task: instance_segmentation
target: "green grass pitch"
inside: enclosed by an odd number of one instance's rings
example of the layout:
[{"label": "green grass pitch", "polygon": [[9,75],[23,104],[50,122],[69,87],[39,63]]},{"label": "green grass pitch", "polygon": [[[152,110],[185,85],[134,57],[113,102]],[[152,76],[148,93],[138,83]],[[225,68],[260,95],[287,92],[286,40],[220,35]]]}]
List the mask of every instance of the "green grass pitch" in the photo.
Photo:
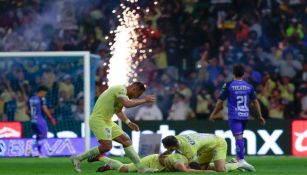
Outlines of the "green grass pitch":
[{"label": "green grass pitch", "polygon": [[[66,157],[59,158],[49,158],[45,159],[33,158],[0,158],[0,174],[3,175],[76,175],[68,158]],[[303,158],[299,158],[282,156],[264,156],[262,157],[247,157],[247,160],[257,168],[257,172],[251,174],[272,175],[307,175],[307,157]],[[98,162],[92,163],[82,162],[82,174],[91,175],[104,174],[113,175],[120,174],[115,171],[110,171],[103,173],[95,173],[96,169],[102,164]],[[154,173],[155,175],[168,174],[179,174],[190,175],[187,173],[168,173],[165,172],[161,173]],[[128,158],[115,158],[123,162],[129,162]],[[249,174],[251,173],[245,172],[231,172],[231,174]],[[128,174],[140,174],[138,173],[125,173]],[[189,174],[195,174],[194,172]]]}]

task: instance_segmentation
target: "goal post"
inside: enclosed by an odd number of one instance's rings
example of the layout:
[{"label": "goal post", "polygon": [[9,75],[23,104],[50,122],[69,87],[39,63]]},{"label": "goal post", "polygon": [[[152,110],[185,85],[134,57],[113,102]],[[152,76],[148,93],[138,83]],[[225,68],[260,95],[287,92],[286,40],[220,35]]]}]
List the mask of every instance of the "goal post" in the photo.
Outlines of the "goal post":
[{"label": "goal post", "polygon": [[51,57],[55,59],[60,59],[64,57],[67,59],[74,57],[78,57],[83,58],[83,77],[84,77],[83,81],[84,81],[83,87],[84,97],[83,95],[84,101],[84,125],[85,123],[84,129],[85,149],[88,150],[90,149],[90,140],[91,136],[90,135],[89,120],[91,109],[92,106],[93,108],[94,100],[94,96],[93,98],[94,92],[91,92],[91,78],[95,78],[95,76],[91,75],[91,62],[91,57],[98,59],[98,56],[92,55],[89,52],[85,51],[78,51],[68,52],[64,51],[66,52],[0,52],[0,62],[4,59],[18,58],[25,59],[33,58],[42,59],[46,58]]}]

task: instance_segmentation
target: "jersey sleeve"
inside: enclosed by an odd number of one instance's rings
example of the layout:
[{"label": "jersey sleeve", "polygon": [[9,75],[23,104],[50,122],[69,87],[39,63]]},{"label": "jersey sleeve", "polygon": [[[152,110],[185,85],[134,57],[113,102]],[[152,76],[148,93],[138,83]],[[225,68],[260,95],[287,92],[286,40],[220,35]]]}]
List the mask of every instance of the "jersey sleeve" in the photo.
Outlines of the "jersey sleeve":
[{"label": "jersey sleeve", "polygon": [[228,91],[229,83],[225,83],[222,88],[220,92],[220,94],[219,99],[224,101],[224,99],[225,101],[228,96]]},{"label": "jersey sleeve", "polygon": [[42,106],[47,105],[47,102],[45,97],[42,97],[41,100]]},{"label": "jersey sleeve", "polygon": [[127,91],[125,87],[123,86],[119,88],[116,93],[116,97],[118,98],[123,97],[124,98],[128,98],[127,93]]},{"label": "jersey sleeve", "polygon": [[253,87],[251,87],[250,98],[252,100],[256,100],[257,99],[256,92]]}]

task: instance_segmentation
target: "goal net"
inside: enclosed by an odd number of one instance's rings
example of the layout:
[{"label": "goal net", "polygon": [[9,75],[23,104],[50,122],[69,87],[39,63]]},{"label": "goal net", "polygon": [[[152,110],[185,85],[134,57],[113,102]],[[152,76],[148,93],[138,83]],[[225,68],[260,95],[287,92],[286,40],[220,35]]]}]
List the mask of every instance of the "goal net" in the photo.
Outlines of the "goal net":
[{"label": "goal net", "polygon": [[30,122],[30,117],[25,111],[28,99],[34,94],[38,87],[42,85],[47,86],[49,90],[46,97],[47,105],[58,124],[52,127],[47,119],[49,127],[48,136],[59,138],[85,137],[85,149],[90,149],[90,133],[88,119],[95,100],[95,82],[96,72],[100,60],[98,56],[92,55],[88,52],[0,52],[0,95],[2,114],[0,110],[0,121],[17,121],[22,122],[23,127],[22,136],[30,139],[33,135]]}]

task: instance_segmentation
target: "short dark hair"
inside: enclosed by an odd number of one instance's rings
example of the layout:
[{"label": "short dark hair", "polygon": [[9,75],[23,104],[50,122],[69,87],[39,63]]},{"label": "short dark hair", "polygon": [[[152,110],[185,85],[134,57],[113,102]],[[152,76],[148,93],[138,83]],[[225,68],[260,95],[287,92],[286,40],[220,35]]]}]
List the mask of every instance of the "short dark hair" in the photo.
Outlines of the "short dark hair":
[{"label": "short dark hair", "polygon": [[176,137],[174,136],[166,136],[166,137],[162,139],[162,142],[165,147],[176,146],[178,145],[178,141]]},{"label": "short dark hair", "polygon": [[241,64],[237,64],[233,66],[233,73],[235,77],[242,77],[244,75],[244,71],[245,71],[243,66]]},{"label": "short dark hair", "polygon": [[48,90],[48,87],[44,86],[39,86],[37,90],[37,92],[43,91],[48,92],[49,88]]},{"label": "short dark hair", "polygon": [[141,82],[133,82],[131,85],[136,87],[140,90],[144,92],[145,90],[146,92],[146,88],[145,85]]}]

